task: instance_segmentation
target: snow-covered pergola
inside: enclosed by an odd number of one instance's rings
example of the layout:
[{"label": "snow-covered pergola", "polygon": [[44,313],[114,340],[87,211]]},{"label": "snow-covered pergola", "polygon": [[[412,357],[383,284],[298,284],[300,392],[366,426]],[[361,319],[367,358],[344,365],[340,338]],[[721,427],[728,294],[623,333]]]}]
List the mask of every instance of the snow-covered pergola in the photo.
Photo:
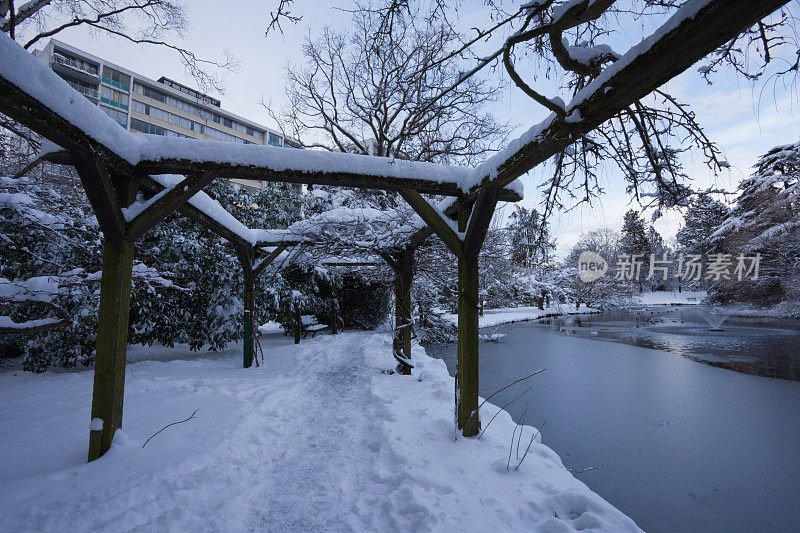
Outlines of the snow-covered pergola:
[{"label": "snow-covered pergola", "polygon": [[[291,238],[247,228],[205,202],[202,188],[216,178],[241,178],[277,182],[320,184],[398,191],[425,223],[409,242],[417,244],[435,232],[458,259],[459,294],[458,319],[457,422],[465,437],[477,435],[480,425],[478,410],[478,256],[497,202],[520,200],[521,190],[514,180],[559,152],[580,137],[645,96],[782,5],[788,0],[688,0],[657,30],[612,63],[564,107],[565,114],[553,114],[476,169],[340,153],[331,153],[130,134],[5,35],[0,35],[0,110],[68,152],[68,163],[75,166],[104,235],[103,261],[92,411],[92,418],[103,420],[90,431],[89,461],[98,458],[109,449],[115,430],[121,427],[131,278],[135,240],[175,210],[195,220],[239,246],[241,260],[255,270],[276,251],[264,252],[263,248],[287,246]],[[444,208],[430,203],[422,194],[445,195],[455,200]],[[411,275],[408,266],[414,262],[397,249],[402,275]],[[150,192],[147,201],[136,201],[141,189]],[[573,16],[572,9],[563,9],[560,16]]]}]

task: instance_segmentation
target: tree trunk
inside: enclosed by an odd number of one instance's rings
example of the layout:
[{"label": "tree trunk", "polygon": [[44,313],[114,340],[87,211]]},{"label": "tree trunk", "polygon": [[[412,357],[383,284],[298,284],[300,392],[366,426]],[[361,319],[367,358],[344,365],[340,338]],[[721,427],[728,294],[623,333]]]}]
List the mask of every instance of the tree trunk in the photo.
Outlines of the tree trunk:
[{"label": "tree trunk", "polygon": [[91,416],[93,421],[100,419],[103,423],[95,422],[91,425],[88,460],[92,461],[102,456],[110,447],[115,431],[122,427],[123,403],[131,287],[134,243],[126,240],[114,241],[106,240],[103,244],[103,263],[98,324],[92,405]]}]

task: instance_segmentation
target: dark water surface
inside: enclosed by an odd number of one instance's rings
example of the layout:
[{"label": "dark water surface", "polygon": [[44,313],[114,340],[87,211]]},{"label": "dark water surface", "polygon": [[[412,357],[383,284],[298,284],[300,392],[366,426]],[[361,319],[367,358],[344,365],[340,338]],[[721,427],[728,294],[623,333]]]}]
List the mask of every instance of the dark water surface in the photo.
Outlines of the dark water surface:
[{"label": "dark water surface", "polygon": [[555,325],[561,333],[588,336],[672,352],[708,364],[751,374],[788,379],[800,380],[800,320],[730,316],[698,306],[675,307],[660,306],[641,309],[623,310],[598,314],[549,318],[541,322]]},{"label": "dark water surface", "polygon": [[[746,325],[743,334],[726,333],[741,324],[727,321],[713,343],[705,339],[708,328],[692,322],[685,333],[675,331],[686,327],[686,311],[662,310],[636,319],[600,315],[580,317],[581,325],[567,321],[549,325],[526,322],[491,329],[508,335],[499,343],[480,343],[480,392],[485,397],[510,382],[542,367],[548,371],[533,378],[536,385],[524,399],[506,408],[518,421],[528,401],[527,424],[543,426],[543,441],[554,449],[569,469],[602,468],[575,475],[632,518],[647,532],[723,532],[800,531],[800,382],[746,374],[703,364],[679,355],[728,358],[762,353],[761,360],[788,360],[788,366],[796,369],[800,338],[779,332],[793,329],[782,321],[763,322],[761,326]],[[452,374],[455,370],[456,346],[428,345],[427,352],[445,360]],[[494,397],[491,402],[501,406],[523,390],[513,388]],[[586,335],[558,333],[557,328],[586,331]],[[730,351],[724,346],[736,346],[740,353]],[[630,344],[626,342],[653,346],[659,350]],[[768,329],[778,331],[775,336],[764,333]],[[603,342],[602,338],[625,342]]]}]

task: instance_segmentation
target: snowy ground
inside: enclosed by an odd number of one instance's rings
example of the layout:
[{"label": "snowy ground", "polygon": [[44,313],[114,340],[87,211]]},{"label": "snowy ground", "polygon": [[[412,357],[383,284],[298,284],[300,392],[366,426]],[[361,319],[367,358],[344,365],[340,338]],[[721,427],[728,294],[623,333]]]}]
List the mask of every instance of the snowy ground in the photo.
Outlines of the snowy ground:
[{"label": "snowy ground", "polygon": [[[482,328],[523,321],[535,320],[543,317],[573,314],[598,313],[597,309],[590,308],[583,304],[579,310],[573,305],[564,304],[542,309],[535,307],[518,307],[487,309],[484,310],[483,316],[479,317],[479,327]],[[441,316],[455,325],[458,321],[458,315],[449,313]]]},{"label": "snowy ground", "polygon": [[679,293],[678,291],[656,291],[654,292],[647,292],[639,294],[637,298],[640,303],[644,305],[700,305],[702,301],[707,295],[707,291],[684,291]]},{"label": "snowy ground", "polygon": [[[0,531],[170,530],[193,531],[446,530],[485,531],[492,529],[558,532],[575,530],[638,531],[634,523],[572,476],[551,449],[535,441],[519,470],[506,468],[514,424],[507,412],[500,413],[482,439],[453,439],[453,382],[443,362],[416,352],[417,369],[412,377],[383,373],[393,367],[388,334],[348,333],[336,336],[326,335],[293,346],[280,337],[266,343],[267,365],[243,371],[237,346],[216,356],[186,361],[180,347],[173,356],[158,355],[161,361],[143,361],[127,366],[125,426],[108,455],[86,465],[92,371],[34,374],[12,371],[0,374],[0,494]],[[142,449],[142,443],[164,425],[187,417],[197,408],[196,419],[166,429]],[[480,413],[485,425],[498,408],[486,404]],[[526,426],[521,445],[521,455],[535,429]]]}]

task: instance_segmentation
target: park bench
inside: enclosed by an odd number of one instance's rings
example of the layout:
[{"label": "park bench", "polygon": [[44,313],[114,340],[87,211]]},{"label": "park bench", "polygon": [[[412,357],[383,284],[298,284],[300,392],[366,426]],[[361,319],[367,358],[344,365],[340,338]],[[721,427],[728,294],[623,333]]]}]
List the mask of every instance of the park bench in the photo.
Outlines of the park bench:
[{"label": "park bench", "polygon": [[301,318],[301,322],[303,333],[303,339],[307,338],[310,333],[312,339],[316,334],[316,333],[328,327],[327,325],[318,323],[317,318],[313,315],[303,315]]}]

